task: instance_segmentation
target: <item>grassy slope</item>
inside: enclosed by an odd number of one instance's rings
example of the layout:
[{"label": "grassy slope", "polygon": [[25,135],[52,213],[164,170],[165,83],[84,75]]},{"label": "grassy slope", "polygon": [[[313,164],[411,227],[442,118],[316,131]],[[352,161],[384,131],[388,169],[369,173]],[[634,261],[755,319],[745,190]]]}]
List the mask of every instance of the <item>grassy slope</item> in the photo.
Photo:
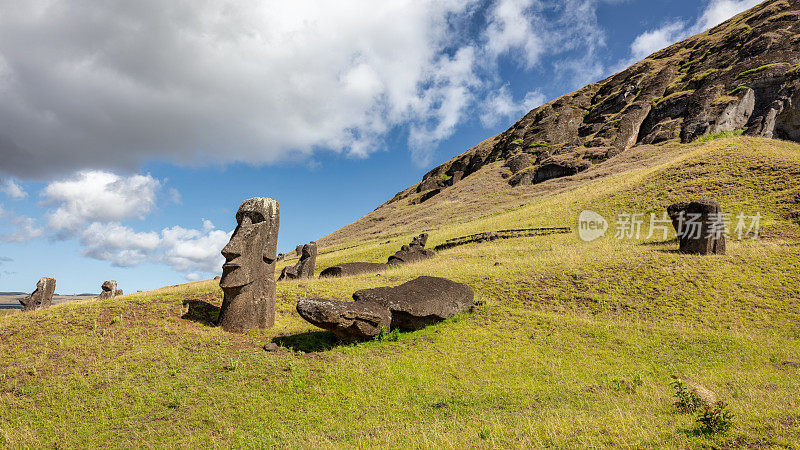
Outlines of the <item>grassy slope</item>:
[{"label": "grassy slope", "polygon": [[[588,207],[604,213],[661,211],[672,200],[710,195],[720,199],[728,212],[763,212],[768,218],[768,240],[731,242],[726,257],[695,257],[676,254],[674,242],[617,241],[607,238],[587,244],[570,235],[510,240],[453,248],[428,261],[377,275],[279,284],[277,327],[234,336],[204,323],[181,318],[183,300],[221,304],[221,294],[212,280],[99,302],[64,305],[41,312],[0,316],[0,445],[82,447],[112,443],[123,446],[359,446],[418,447],[441,446],[616,446],[649,447],[737,444],[793,445],[800,441],[800,369],[786,362],[800,363],[800,242],[797,219],[800,215],[800,145],[739,138],[686,147],[666,162],[531,200],[527,205],[434,229],[428,245],[471,232],[514,227],[573,224],[579,211]],[[393,339],[337,347],[330,335],[303,322],[293,310],[297,298],[308,295],[345,299],[357,288],[400,283],[426,273],[470,283],[487,304],[475,313]],[[706,385],[731,405],[737,427],[726,435],[698,435],[693,417],[675,412],[668,383],[672,374]],[[376,239],[319,258],[318,271],[339,261],[382,260],[409,236]],[[271,339],[289,349],[268,354],[259,348]]]}]

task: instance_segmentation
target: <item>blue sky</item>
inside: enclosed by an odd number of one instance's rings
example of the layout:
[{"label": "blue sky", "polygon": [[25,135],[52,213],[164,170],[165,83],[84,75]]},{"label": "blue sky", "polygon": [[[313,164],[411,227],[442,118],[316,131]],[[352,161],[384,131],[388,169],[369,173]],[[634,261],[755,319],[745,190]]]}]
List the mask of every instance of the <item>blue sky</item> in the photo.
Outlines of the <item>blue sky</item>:
[{"label": "blue sky", "polygon": [[197,4],[146,0],[97,6],[65,0],[0,1],[0,291],[31,291],[41,276],[56,277],[58,293],[98,292],[103,279],[116,279],[127,293],[216,276],[223,260],[219,254],[235,224],[234,214],[242,200],[256,196],[276,197],[281,207],[280,252],[323,236],[359,218],[416,181],[431,168],[509,126],[530,109],[613,73],[665,46],[708,28],[759,3],[753,0],[564,0],[431,1],[373,0],[213,1]]}]

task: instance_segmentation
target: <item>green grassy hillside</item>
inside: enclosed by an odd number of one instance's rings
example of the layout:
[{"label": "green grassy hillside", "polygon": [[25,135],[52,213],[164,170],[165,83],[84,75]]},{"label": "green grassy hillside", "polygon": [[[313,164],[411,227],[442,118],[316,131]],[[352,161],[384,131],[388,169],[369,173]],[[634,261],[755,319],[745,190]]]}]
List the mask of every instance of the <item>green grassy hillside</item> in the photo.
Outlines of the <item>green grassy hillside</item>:
[{"label": "green grassy hillside", "polygon": [[[430,247],[454,237],[482,231],[533,226],[573,226],[583,208],[603,213],[612,224],[619,213],[661,213],[671,201],[710,196],[719,199],[727,213],[763,214],[763,239],[729,240],[727,256],[700,257],[677,254],[674,237],[616,241],[613,235],[585,244],[575,234],[505,240],[453,248],[426,262],[355,278],[279,282],[277,321],[273,329],[232,336],[210,325],[221,303],[221,292],[212,280],[102,301],[75,303],[29,314],[14,313],[0,318],[0,445],[11,448],[113,446],[134,447],[367,447],[414,448],[445,447],[594,447],[797,446],[800,440],[800,145],[776,141],[735,138],[702,143],[636,149],[609,162],[606,171],[577,180],[555,181],[506,205],[453,222],[444,209],[426,219]],[[472,285],[484,305],[474,312],[413,333],[390,334],[378,341],[338,346],[332,335],[306,324],[293,310],[298,298],[306,296],[346,299],[358,288],[400,284],[420,275],[444,276]],[[319,258],[317,271],[347,261],[383,261],[420,229],[393,230],[374,224],[340,236]],[[672,375],[706,386],[729,405],[736,426],[726,433],[702,434],[692,414],[682,414],[673,405]],[[280,344],[281,351],[266,352],[260,348],[269,340]]]}]

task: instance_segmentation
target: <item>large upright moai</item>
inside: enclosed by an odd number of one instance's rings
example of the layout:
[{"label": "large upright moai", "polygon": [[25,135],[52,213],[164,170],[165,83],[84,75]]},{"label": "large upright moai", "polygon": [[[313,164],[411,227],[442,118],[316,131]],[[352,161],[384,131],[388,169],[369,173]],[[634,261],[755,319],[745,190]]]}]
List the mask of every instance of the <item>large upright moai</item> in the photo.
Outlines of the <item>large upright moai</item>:
[{"label": "large upright moai", "polygon": [[29,311],[47,308],[51,306],[55,288],[56,280],[52,278],[43,277],[37,282],[37,286],[34,292],[19,301],[22,306],[24,311]]},{"label": "large upright moai", "polygon": [[277,201],[270,198],[258,197],[243,201],[237,213],[237,226],[229,242],[221,251],[225,259],[220,285],[224,294],[224,298],[219,317],[219,323],[224,330],[230,332],[244,332],[250,329],[273,327],[275,318],[275,302],[276,284],[274,275],[276,262],[277,243],[279,226],[279,206]]}]

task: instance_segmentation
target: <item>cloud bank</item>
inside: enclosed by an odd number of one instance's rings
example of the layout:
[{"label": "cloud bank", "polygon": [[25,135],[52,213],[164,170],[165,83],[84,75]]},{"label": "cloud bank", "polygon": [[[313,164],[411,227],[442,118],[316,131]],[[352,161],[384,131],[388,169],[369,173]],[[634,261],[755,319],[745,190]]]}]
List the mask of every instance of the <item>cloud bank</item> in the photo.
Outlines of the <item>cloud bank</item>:
[{"label": "cloud bank", "polygon": [[[415,161],[425,165],[436,143],[451,136],[472,107],[477,108],[493,92],[501,92],[498,59],[512,56],[519,66],[532,70],[544,56],[586,48],[587,58],[604,39],[595,18],[596,6],[606,0],[498,0],[490,3],[473,0],[344,0],[333,2],[309,0],[211,0],[200,2],[170,2],[143,0],[133,3],[54,0],[0,0],[0,157],[5,161],[0,171],[22,178],[62,175],[85,169],[136,170],[143,161],[156,160],[192,165],[242,162],[260,164],[305,158],[320,149],[362,158],[381,148],[383,137],[394,128],[406,131]],[[584,70],[580,64],[565,67]]]}]

